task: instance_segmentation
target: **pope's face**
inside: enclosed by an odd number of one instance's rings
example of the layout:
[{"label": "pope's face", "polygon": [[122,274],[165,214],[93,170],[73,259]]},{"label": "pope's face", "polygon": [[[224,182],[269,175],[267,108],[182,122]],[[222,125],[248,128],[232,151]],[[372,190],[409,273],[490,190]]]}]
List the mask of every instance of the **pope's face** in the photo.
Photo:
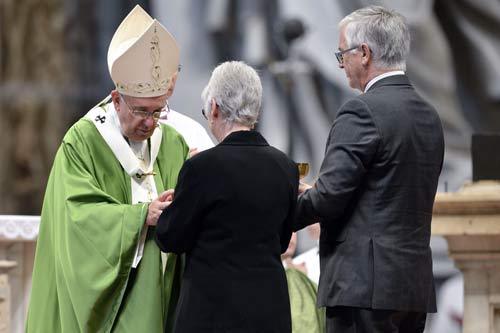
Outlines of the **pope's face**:
[{"label": "pope's face", "polygon": [[153,117],[153,112],[161,112],[165,107],[167,100],[166,95],[156,97],[140,98],[121,95],[116,91],[112,91],[113,102],[119,118],[122,132],[122,134],[130,140],[135,141],[143,141],[148,139],[153,133],[159,121]]}]

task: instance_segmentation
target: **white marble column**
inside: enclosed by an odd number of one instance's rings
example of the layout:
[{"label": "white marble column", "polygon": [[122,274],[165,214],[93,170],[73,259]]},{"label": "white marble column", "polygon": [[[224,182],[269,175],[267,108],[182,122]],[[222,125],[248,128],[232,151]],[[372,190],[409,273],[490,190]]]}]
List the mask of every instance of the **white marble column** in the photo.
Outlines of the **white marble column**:
[{"label": "white marble column", "polygon": [[38,234],[39,220],[39,216],[22,216],[0,215],[0,333],[8,332],[19,333],[24,332],[24,328],[28,306],[35,250],[35,241]]},{"label": "white marble column", "polygon": [[479,182],[464,187],[461,191],[454,193],[437,193],[432,224],[432,235],[444,236],[448,242],[449,253],[458,269],[462,271],[464,279],[464,308],[463,333],[500,333],[500,182]]}]

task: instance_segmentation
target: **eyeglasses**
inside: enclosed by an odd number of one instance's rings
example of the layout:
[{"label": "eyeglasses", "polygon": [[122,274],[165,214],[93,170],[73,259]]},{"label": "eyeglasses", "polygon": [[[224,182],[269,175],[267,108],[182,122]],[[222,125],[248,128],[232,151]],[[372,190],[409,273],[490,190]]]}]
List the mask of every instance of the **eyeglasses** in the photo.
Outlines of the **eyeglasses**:
[{"label": "eyeglasses", "polygon": [[344,64],[343,63],[343,54],[349,52],[358,48],[359,48],[360,45],[358,45],[344,50],[340,50],[336,52],[335,51],[335,55],[340,65]]},{"label": "eyeglasses", "polygon": [[170,111],[169,105],[168,104],[168,100],[164,107],[162,107],[152,112],[145,111],[143,110],[139,110],[130,106],[122,95],[120,95],[121,98],[127,106],[130,112],[135,116],[142,119],[147,119],[148,117],[152,117],[155,121],[159,120],[162,113],[165,112],[168,114]]}]

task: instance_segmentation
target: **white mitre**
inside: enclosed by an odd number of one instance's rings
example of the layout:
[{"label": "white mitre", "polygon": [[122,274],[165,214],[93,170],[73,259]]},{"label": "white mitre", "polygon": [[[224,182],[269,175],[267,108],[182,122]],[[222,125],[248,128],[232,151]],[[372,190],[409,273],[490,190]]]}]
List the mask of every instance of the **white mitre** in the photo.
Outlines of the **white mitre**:
[{"label": "white mitre", "polygon": [[135,97],[154,97],[166,94],[171,77],[177,70],[179,63],[179,49],[175,40],[169,32],[160,23],[145,12],[140,6],[136,5],[119,26],[114,35],[109,46],[107,59],[110,75],[119,93]]}]

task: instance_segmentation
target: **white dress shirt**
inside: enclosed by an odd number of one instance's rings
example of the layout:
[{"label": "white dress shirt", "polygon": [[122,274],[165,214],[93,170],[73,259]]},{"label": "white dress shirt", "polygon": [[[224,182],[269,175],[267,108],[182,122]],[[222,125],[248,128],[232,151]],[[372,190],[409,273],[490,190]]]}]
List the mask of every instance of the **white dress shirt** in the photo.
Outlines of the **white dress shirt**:
[{"label": "white dress shirt", "polygon": [[365,87],[364,92],[366,93],[369,89],[374,84],[378,81],[384,78],[397,75],[405,75],[405,72],[400,70],[396,70],[398,71],[390,71],[379,75],[375,77],[371,80],[368,83]]}]

